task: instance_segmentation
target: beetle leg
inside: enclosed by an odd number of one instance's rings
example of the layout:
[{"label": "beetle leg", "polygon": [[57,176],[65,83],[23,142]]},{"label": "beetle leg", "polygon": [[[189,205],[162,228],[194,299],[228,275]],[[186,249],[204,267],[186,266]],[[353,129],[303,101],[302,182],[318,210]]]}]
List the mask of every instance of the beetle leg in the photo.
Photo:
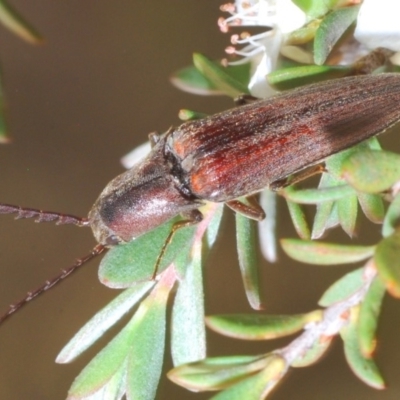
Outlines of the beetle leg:
[{"label": "beetle leg", "polygon": [[240,200],[232,200],[224,203],[229,207],[236,212],[240,213],[249,218],[254,220],[259,221],[263,220],[266,216],[264,211],[254,198],[255,197],[246,197],[247,202],[245,203]]},{"label": "beetle leg", "polygon": [[248,104],[251,104],[257,101],[262,100],[249,94],[242,94],[240,95],[234,99],[234,102],[236,106],[240,106]]},{"label": "beetle leg", "polygon": [[157,143],[160,139],[160,134],[157,132],[152,132],[148,134],[148,136],[150,143],[152,149]]},{"label": "beetle leg", "polygon": [[286,187],[290,185],[295,184],[308,178],[321,173],[326,172],[325,165],[323,164],[318,164],[311,167],[301,171],[299,173],[295,174],[283,179],[272,182],[269,186],[269,190],[277,191]]},{"label": "beetle leg", "polygon": [[155,264],[151,280],[155,280],[160,264],[162,259],[165,254],[167,248],[172,241],[173,237],[178,230],[182,228],[187,227],[194,225],[198,223],[203,219],[203,215],[199,210],[195,209],[181,214],[185,219],[178,221],[172,226],[171,230],[168,235],[158,256]]}]

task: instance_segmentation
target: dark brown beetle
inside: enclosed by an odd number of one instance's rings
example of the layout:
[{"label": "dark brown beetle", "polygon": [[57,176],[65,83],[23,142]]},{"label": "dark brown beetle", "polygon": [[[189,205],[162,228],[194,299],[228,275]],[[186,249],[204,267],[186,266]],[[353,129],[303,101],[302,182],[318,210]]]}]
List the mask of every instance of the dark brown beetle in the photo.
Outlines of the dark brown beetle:
[{"label": "dark brown beetle", "polygon": [[105,188],[92,208],[87,219],[0,204],[0,213],[17,213],[20,218],[38,217],[38,221],[53,221],[91,227],[98,244],[89,256],[77,261],[74,265],[15,305],[1,318],[0,322],[26,303],[64,278],[84,263],[108,247],[129,242],[180,214],[184,219],[175,225],[162,251],[161,256],[176,229],[199,222],[203,217],[198,209],[206,201],[221,202],[253,219],[260,220],[266,216],[258,205],[251,206],[240,202],[238,198],[251,195],[267,187],[278,189],[284,186],[289,176],[321,162],[327,157],[352,146],[383,131],[400,120],[400,74],[393,73],[342,78],[304,87],[199,120],[187,122],[161,135],[151,135],[152,150],[141,163],[112,180]]}]

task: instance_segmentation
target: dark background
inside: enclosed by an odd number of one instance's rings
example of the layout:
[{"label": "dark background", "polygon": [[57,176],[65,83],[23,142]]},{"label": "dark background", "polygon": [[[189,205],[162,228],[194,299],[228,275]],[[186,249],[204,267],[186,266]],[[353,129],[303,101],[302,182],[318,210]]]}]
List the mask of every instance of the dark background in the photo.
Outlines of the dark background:
[{"label": "dark background", "polygon": [[[156,130],[163,132],[172,124],[178,124],[177,111],[183,107],[211,113],[230,107],[231,100],[223,98],[198,97],[180,92],[170,85],[168,78],[172,72],[191,63],[191,53],[198,50],[213,58],[221,57],[229,38],[219,33],[217,24],[219,1],[176,0],[145,2],[122,0],[115,2],[102,0],[36,1],[21,0],[12,2],[47,38],[42,47],[32,47],[0,28],[0,51],[7,99],[11,144],[0,147],[1,194],[0,201],[85,216],[105,184],[122,170],[119,158],[145,139],[148,132]],[[101,286],[96,277],[98,261],[94,261],[71,279],[34,302],[0,328],[0,399],[64,399],[71,382],[98,349],[90,350],[71,365],[56,365],[54,360],[60,349],[85,322],[114,296],[115,292]],[[36,225],[31,221],[15,221],[9,216],[2,216],[0,227],[0,304],[2,309],[72,263],[75,258],[87,254],[94,244],[90,231],[68,226],[56,227],[51,224]],[[377,392],[361,383],[350,371],[344,360],[339,339],[319,365],[293,371],[273,395],[272,399],[398,399],[400,394],[399,366],[399,304],[390,298],[384,303],[377,358],[389,386],[387,392]],[[312,310],[325,288],[350,268],[321,268],[295,264],[281,255],[279,265],[262,265],[267,313],[292,313]],[[207,263],[206,284],[207,313],[249,312],[249,308],[242,290],[236,256],[231,212],[227,212],[223,237]],[[209,355],[261,353],[283,345],[288,339],[269,343],[245,343],[210,334]],[[197,395],[178,388],[164,380],[159,391],[158,399],[205,399],[211,395]],[[294,235],[282,203],[279,235]],[[367,229],[376,234],[378,227],[368,225]]]}]

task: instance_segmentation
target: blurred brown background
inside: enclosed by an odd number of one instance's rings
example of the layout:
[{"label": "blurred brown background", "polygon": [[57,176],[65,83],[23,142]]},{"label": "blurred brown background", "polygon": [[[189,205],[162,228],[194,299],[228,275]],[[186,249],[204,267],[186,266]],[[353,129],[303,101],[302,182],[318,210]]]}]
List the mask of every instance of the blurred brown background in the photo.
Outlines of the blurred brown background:
[{"label": "blurred brown background", "polygon": [[[19,0],[11,2],[46,38],[46,44],[38,48],[27,45],[0,27],[0,54],[7,98],[9,123],[12,144],[0,147],[1,202],[85,215],[107,182],[122,171],[119,158],[145,139],[151,130],[165,131],[171,124],[178,124],[177,113],[181,107],[212,113],[232,106],[230,99],[198,97],[179,92],[169,84],[168,77],[174,71],[191,63],[191,53],[198,50],[213,58],[221,57],[229,38],[219,33],[216,23],[220,1],[177,0],[145,2],[122,0],[115,2],[101,0],[37,1]],[[96,277],[97,259],[78,274],[25,308],[0,329],[0,399],[64,399],[72,380],[96,352],[92,349],[71,365],[56,365],[54,360],[58,352],[83,323],[114,296],[115,292],[101,286]],[[36,225],[31,221],[14,221],[10,216],[2,216],[0,226],[0,305],[2,309],[72,263],[75,258],[86,254],[95,245],[90,231],[67,226],[56,227],[51,224]],[[389,298],[384,305],[377,359],[390,388],[386,392],[378,392],[363,385],[350,371],[344,360],[339,340],[328,355],[316,366],[294,371],[270,398],[275,399],[398,399],[400,395],[398,372],[400,365],[399,326],[399,303]],[[326,287],[349,268],[321,268],[296,265],[281,255],[279,265],[262,265],[267,313],[291,313],[311,310]],[[226,212],[224,235],[207,263],[207,313],[249,312],[249,308],[242,290],[236,256],[231,212]],[[209,333],[211,355],[264,352],[288,342],[254,343],[239,342]],[[159,390],[158,399],[204,399],[212,396],[189,393],[164,380]],[[282,203],[279,235],[294,235]],[[378,226],[367,229],[378,232]]]}]

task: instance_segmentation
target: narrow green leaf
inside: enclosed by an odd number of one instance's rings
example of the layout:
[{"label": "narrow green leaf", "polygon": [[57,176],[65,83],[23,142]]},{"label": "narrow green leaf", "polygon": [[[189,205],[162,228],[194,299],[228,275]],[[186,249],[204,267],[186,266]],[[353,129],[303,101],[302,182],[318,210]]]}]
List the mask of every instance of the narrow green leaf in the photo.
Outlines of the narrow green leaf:
[{"label": "narrow green leaf", "polygon": [[320,359],[326,352],[330,346],[332,342],[333,337],[326,337],[321,339],[315,343],[309,348],[308,348],[306,352],[296,359],[291,365],[291,367],[300,368],[309,366],[315,363],[320,360]]},{"label": "narrow green leaf", "polygon": [[323,307],[328,307],[337,302],[342,301],[348,297],[353,294],[363,286],[364,282],[364,268],[362,267],[348,273],[342,277],[334,283],[327,289],[318,302],[319,305]]},{"label": "narrow green leaf", "polygon": [[289,45],[295,45],[304,44],[309,42],[314,39],[315,33],[319,26],[322,21],[318,19],[314,19],[304,26],[296,30],[289,33],[285,43]]},{"label": "narrow green leaf", "polygon": [[273,339],[290,335],[299,331],[308,323],[314,321],[318,321],[322,318],[322,313],[319,309],[310,313],[293,315],[268,315],[246,314],[219,315],[206,317],[206,322],[208,327],[221,334],[230,337],[247,340],[264,340]]},{"label": "narrow green leaf", "polygon": [[260,356],[234,356],[207,358],[201,361],[187,364],[177,367],[168,372],[168,378],[177,384],[193,391],[220,390],[227,387],[268,366],[271,362],[270,358],[276,356],[266,355]]},{"label": "narrow green leaf", "polygon": [[106,384],[97,392],[95,394],[85,398],[84,400],[120,400],[125,393],[126,385],[126,361],[122,365]]},{"label": "narrow green leaf", "polygon": [[374,150],[382,150],[382,147],[380,143],[378,138],[377,137],[373,137],[367,140],[366,141],[367,144],[369,149]]},{"label": "narrow green leaf", "polygon": [[184,109],[180,109],[178,115],[179,119],[183,121],[190,121],[204,118],[208,115],[207,114],[198,112],[192,110]]},{"label": "narrow green leaf", "polygon": [[355,325],[355,321],[357,317],[353,317],[351,322],[342,329],[341,334],[344,344],[344,350],[346,359],[353,372],[366,384],[376,389],[385,389],[385,384],[375,363],[372,359],[364,357],[361,353],[357,336],[357,330]]},{"label": "narrow green leaf", "polygon": [[301,239],[310,239],[311,236],[309,227],[306,218],[305,214],[303,210],[299,204],[287,200],[288,209],[294,226],[297,233]]},{"label": "narrow green leaf", "polygon": [[341,173],[342,177],[357,190],[368,193],[378,193],[388,189],[397,181],[400,179],[400,155],[384,151],[378,151],[370,150],[368,151],[358,152],[352,155],[343,163]]},{"label": "narrow green leaf", "polygon": [[378,276],[372,283],[361,305],[357,325],[358,339],[361,353],[362,353],[364,357],[371,358],[377,344],[375,336],[382,303],[386,289],[384,284]]},{"label": "narrow green leaf", "polygon": [[166,310],[169,293],[173,286],[176,278],[173,268],[169,268],[163,275],[157,285],[149,296],[142,303],[135,316],[138,322],[131,338],[131,347],[129,350],[127,370],[127,399],[153,400],[155,397],[162,369],[165,345],[166,323]]},{"label": "narrow green leaf", "polygon": [[330,216],[333,208],[334,202],[330,201],[326,201],[328,202],[324,202],[317,204],[316,214],[314,218],[312,231],[311,235],[311,239],[318,239],[322,237],[328,228],[327,223]]},{"label": "narrow green leaf", "polygon": [[[124,288],[132,286],[133,283],[146,281],[150,279],[154,271],[154,266],[167,237],[177,219],[174,219],[164,224],[158,228],[141,236],[129,243],[111,248],[103,258],[100,264],[99,271],[99,278],[102,283],[109,287],[116,288]],[[193,239],[193,233],[196,227],[186,227],[176,231],[172,241],[168,246],[159,266],[158,273],[162,272],[169,264],[175,260],[178,255],[182,257],[188,253]]]},{"label": "narrow green leaf", "polygon": [[257,234],[256,221],[250,219],[244,216],[239,213],[235,213],[236,225],[236,233],[237,247],[240,269],[247,298],[251,307],[254,309],[259,310],[263,308],[261,297],[258,266],[259,264],[257,244]]},{"label": "narrow green leaf", "polygon": [[180,283],[174,302],[172,313],[171,352],[174,366],[196,361],[206,357],[205,325],[204,324],[204,297],[202,272],[201,247],[199,246],[193,256],[192,261],[186,272],[184,279]]},{"label": "narrow green leaf", "polygon": [[[303,65],[309,65],[313,64],[313,56],[310,50],[302,46],[288,45],[282,45],[280,49],[280,55],[284,57],[292,62],[296,63],[298,65],[289,65],[288,68],[292,67],[299,66],[299,64]],[[294,80],[293,82],[297,83],[297,84],[301,85],[301,80]]]},{"label": "narrow green leaf", "polygon": [[[315,217],[314,218],[311,239],[317,239],[323,236],[325,230],[329,228],[328,223],[329,218],[331,214],[334,203],[333,201],[328,201],[317,204]],[[337,181],[328,173],[322,173],[320,181],[318,187],[320,189],[338,185]]]},{"label": "narrow green leaf", "polygon": [[293,3],[297,5],[301,9],[311,18],[316,18],[324,15],[335,7],[339,0],[323,0],[325,1],[317,0],[293,0]]},{"label": "narrow green leaf", "polygon": [[336,43],[350,26],[356,19],[359,11],[359,6],[355,6],[351,7],[347,7],[338,9],[332,12],[324,18],[316,32],[314,42],[314,60],[317,65],[322,65],[325,61]]},{"label": "narrow green leaf", "polygon": [[334,202],[333,205],[332,209],[327,221],[326,228],[327,229],[329,229],[338,226],[339,224],[338,208],[336,202]]},{"label": "narrow green leaf", "polygon": [[352,68],[348,66],[331,66],[303,65],[294,67],[284,68],[270,72],[267,76],[269,84],[279,91],[282,91],[305,85],[330,79],[340,78],[352,73]]},{"label": "narrow green leaf", "polygon": [[213,214],[210,222],[208,225],[207,230],[205,236],[207,248],[210,249],[213,247],[217,238],[222,219],[224,208],[223,204],[211,203],[207,207],[213,207]]},{"label": "narrow green leaf", "polygon": [[171,83],[179,89],[183,91],[198,95],[220,95],[223,93],[218,90],[214,84],[201,73],[198,69],[192,66],[176,71],[170,78]]},{"label": "narrow green leaf", "polygon": [[[198,95],[221,95],[225,93],[218,89],[217,86],[213,84],[211,80],[207,79],[196,67],[192,66],[181,69],[173,74],[170,79],[175,86],[181,90]],[[250,78],[250,71],[251,63],[244,63],[246,64],[234,65],[229,65],[222,70],[235,81],[239,82],[247,88]]]},{"label": "narrow green leaf", "polygon": [[42,43],[43,39],[39,33],[27,22],[4,0],[0,0],[0,21],[5,27],[18,36],[24,40],[33,44],[37,44]]},{"label": "narrow green leaf", "polygon": [[[115,388],[117,375],[125,380],[126,366],[128,370],[129,383],[136,379],[137,390],[143,389],[144,382],[151,382],[151,386],[146,389],[146,393],[155,392],[158,380],[154,378],[161,369],[158,365],[163,358],[165,326],[165,308],[169,292],[175,281],[174,269],[170,268],[161,278],[149,296],[144,300],[131,320],[111,342],[100,352],[91,361],[83,370],[75,380],[69,392],[68,400],[84,399],[107,389],[105,387],[110,384]],[[135,371],[136,377],[132,377],[128,355],[137,349],[135,357],[147,356],[146,360]],[[164,311],[164,332],[162,322],[162,315]],[[151,373],[147,374],[147,367],[151,368]],[[152,362],[148,361],[151,353]],[[151,397],[137,397],[143,399]],[[161,357],[156,357],[161,353]]]},{"label": "narrow green leaf", "polygon": [[73,360],[94,343],[109,329],[125,315],[144,295],[155,283],[149,281],[128,289],[123,292],[93,317],[81,328],[61,351],[57,357],[56,363],[67,363]]},{"label": "narrow green leaf", "polygon": [[331,186],[343,185],[345,182],[342,176],[342,166],[345,161],[351,156],[359,152],[366,151],[370,151],[372,141],[366,140],[350,148],[333,155],[329,157],[325,160],[325,167],[332,179]]},{"label": "narrow green leaf", "polygon": [[377,224],[381,224],[384,220],[385,216],[385,212],[384,205],[382,198],[380,195],[358,192],[357,195],[361,208],[366,217],[372,222]]},{"label": "narrow green leaf", "polygon": [[400,297],[400,232],[396,231],[394,234],[385,238],[377,245],[374,258],[377,269],[380,276],[386,286],[389,293],[395,297]]},{"label": "narrow green leaf", "polygon": [[341,226],[344,231],[352,238],[355,236],[356,224],[357,219],[358,203],[357,195],[355,193],[344,198],[337,200],[337,204],[339,220]]},{"label": "narrow green leaf", "polygon": [[132,343],[132,337],[137,325],[137,318],[133,317],[132,319],[111,342],[96,355],[91,361],[82,371],[74,381],[69,391],[68,400],[73,400],[84,399],[100,390],[112,379],[115,374],[119,374],[122,367],[125,362],[129,349]]},{"label": "narrow green leaf", "polygon": [[195,53],[193,56],[193,61],[196,68],[219,90],[225,94],[232,97],[236,97],[244,93],[248,93],[247,87],[238,81],[227,74],[223,67],[215,63],[199,53]]},{"label": "narrow green leaf", "polygon": [[400,194],[398,194],[393,200],[389,206],[385,216],[382,228],[382,236],[387,237],[393,234],[399,225],[400,221]]},{"label": "narrow green leaf", "polygon": [[332,179],[330,186],[336,186],[345,184],[347,182],[343,179],[342,172],[342,167],[344,162],[350,157],[354,154],[357,154],[358,152],[369,151],[370,149],[370,142],[367,140],[347,149],[329,157],[325,161],[325,167]]},{"label": "narrow green leaf", "polygon": [[282,239],[281,244],[284,251],[292,258],[298,261],[315,265],[332,265],[354,263],[367,259],[373,255],[375,248],[374,246],[364,246],[344,245],[332,243],[310,241],[306,241],[298,239]]},{"label": "narrow green leaf", "polygon": [[284,359],[276,355],[271,355],[267,366],[261,371],[239,382],[211,398],[213,400],[258,400],[266,398],[269,393],[273,390],[276,385],[282,378],[286,371],[287,367]]},{"label": "narrow green leaf", "polygon": [[333,187],[318,189],[311,189],[295,190],[292,188],[286,188],[280,192],[285,198],[291,201],[301,204],[317,204],[322,202],[338,200],[354,193],[354,189],[347,185],[342,185]]}]

